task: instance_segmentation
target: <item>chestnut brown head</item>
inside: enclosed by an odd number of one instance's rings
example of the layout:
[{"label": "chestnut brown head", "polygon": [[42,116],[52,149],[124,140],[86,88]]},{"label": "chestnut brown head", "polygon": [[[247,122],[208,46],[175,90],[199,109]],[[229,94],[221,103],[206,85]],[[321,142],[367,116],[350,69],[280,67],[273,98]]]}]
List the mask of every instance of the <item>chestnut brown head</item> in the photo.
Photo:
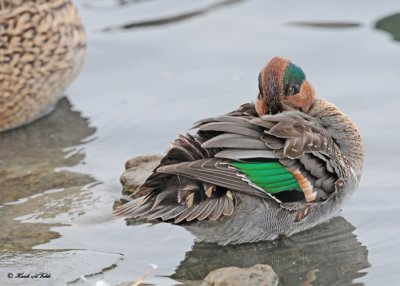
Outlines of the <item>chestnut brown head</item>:
[{"label": "chestnut brown head", "polygon": [[256,110],[259,115],[270,114],[274,114],[288,110],[295,109],[299,110],[303,112],[308,112],[315,99],[315,94],[314,89],[307,79],[301,68],[292,63],[288,60],[283,58],[275,57],[264,67],[259,75],[259,94],[256,101]]}]

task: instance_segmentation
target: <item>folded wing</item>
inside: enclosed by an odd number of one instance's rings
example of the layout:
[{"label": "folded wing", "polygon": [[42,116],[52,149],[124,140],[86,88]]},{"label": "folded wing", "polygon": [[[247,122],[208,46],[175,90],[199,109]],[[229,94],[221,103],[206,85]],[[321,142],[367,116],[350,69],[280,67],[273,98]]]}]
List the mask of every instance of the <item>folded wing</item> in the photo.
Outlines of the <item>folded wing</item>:
[{"label": "folded wing", "polygon": [[142,197],[132,201],[117,209],[116,214],[136,218],[172,220],[176,223],[185,221],[210,219],[214,220],[231,215],[243,196],[248,195],[274,201],[279,204],[286,201],[297,201],[307,203],[317,203],[326,199],[335,191],[337,181],[341,176],[341,164],[337,159],[338,148],[318,120],[298,111],[292,111],[260,117],[255,116],[254,106],[248,104],[227,115],[205,119],[196,123],[194,127],[199,129],[194,137],[188,134],[180,136],[173,142],[173,146],[138,192]]}]

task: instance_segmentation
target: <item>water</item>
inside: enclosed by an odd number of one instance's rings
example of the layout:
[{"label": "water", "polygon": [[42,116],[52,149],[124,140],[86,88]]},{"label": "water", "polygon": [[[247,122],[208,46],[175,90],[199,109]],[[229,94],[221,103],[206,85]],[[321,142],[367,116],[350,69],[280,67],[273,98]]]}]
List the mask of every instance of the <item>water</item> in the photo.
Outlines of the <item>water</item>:
[{"label": "water", "polygon": [[[400,223],[397,217],[400,198],[396,179],[400,174],[398,166],[399,154],[398,80],[400,63],[399,22],[400,6],[397,1],[383,1],[368,3],[358,0],[344,2],[311,0],[306,3],[295,1],[194,1],[170,0],[167,8],[160,0],[146,1],[84,0],[77,3],[87,30],[89,43],[85,66],[80,76],[67,91],[68,98],[62,101],[54,113],[28,126],[0,135],[0,205],[1,285],[90,285],[101,278],[114,285],[137,280],[154,263],[159,267],[145,281],[158,285],[174,285],[181,281],[199,281],[212,269],[229,265],[250,266],[256,263],[270,263],[281,277],[283,285],[397,285],[400,277],[399,243]],[[165,224],[139,224],[127,227],[123,219],[114,220],[111,214],[113,204],[120,196],[121,187],[119,181],[126,160],[133,156],[162,153],[177,133],[185,131],[198,119],[230,111],[242,103],[252,101],[257,93],[257,75],[262,66],[273,56],[287,57],[304,69],[319,96],[332,101],[353,118],[360,128],[367,150],[362,181],[352,200],[344,209],[341,217],[312,231],[297,235],[288,240],[231,247],[221,247],[210,244],[194,243],[194,237],[181,227]],[[7,273],[49,273],[52,278],[32,279],[7,279]],[[84,282],[79,276],[84,276],[90,281]]]}]

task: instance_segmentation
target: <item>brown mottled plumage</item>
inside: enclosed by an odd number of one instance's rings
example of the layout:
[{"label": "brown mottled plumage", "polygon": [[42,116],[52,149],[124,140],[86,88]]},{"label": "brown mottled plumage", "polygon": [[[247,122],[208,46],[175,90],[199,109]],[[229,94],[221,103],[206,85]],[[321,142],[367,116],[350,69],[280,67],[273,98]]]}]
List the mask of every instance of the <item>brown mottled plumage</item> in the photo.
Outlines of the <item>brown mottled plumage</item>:
[{"label": "brown mottled plumage", "polygon": [[173,142],[173,146],[155,169],[153,173],[139,189],[137,193],[140,197],[118,208],[114,214],[138,219],[158,219],[181,224],[196,234],[199,239],[222,244],[251,242],[275,238],[280,234],[289,235],[310,228],[338,214],[342,206],[350,197],[359,183],[363,162],[364,151],[360,136],[354,123],[334,105],[325,100],[315,98],[314,90],[301,69],[286,59],[274,58],[261,72],[259,78],[260,93],[255,104],[246,104],[226,115],[201,120],[193,126],[198,129],[196,135],[181,135]]},{"label": "brown mottled plumage", "polygon": [[2,40],[0,44],[1,61],[0,78],[0,131],[2,131],[25,124],[51,111],[62,95],[63,91],[77,75],[83,62],[85,47],[85,34],[77,10],[70,0],[0,0],[0,14],[1,36]]}]

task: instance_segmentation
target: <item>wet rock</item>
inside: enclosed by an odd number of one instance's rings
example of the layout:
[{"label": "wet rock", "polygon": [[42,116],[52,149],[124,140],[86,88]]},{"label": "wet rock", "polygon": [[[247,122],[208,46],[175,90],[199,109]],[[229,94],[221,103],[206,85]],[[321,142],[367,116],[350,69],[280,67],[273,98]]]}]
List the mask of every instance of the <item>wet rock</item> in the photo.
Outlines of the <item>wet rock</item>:
[{"label": "wet rock", "polygon": [[120,179],[121,183],[123,186],[123,193],[126,195],[132,195],[140,185],[144,183],[144,182],[151,174],[154,169],[159,163],[162,157],[155,155],[149,156],[141,156],[130,159],[126,162],[125,167],[126,171],[122,175]]},{"label": "wet rock", "polygon": [[249,268],[227,267],[217,269],[209,273],[202,282],[201,286],[239,286],[243,285],[250,286],[274,286],[278,285],[278,276],[274,271],[271,266],[264,264],[257,264]]}]

